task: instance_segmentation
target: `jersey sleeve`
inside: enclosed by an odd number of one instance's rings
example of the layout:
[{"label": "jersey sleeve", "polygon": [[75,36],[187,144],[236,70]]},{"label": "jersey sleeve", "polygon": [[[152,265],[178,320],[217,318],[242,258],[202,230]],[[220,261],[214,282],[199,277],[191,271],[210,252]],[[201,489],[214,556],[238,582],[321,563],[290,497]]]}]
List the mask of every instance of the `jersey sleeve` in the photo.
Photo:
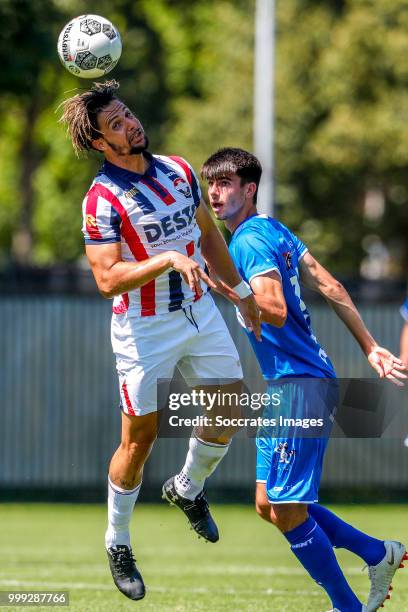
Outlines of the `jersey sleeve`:
[{"label": "jersey sleeve", "polygon": [[408,298],[407,298],[402,306],[401,305],[400,311],[401,315],[406,322],[408,323]]},{"label": "jersey sleeve", "polygon": [[85,244],[91,245],[96,244],[116,243],[121,241],[121,230],[120,232],[121,221],[120,216],[112,206],[112,204],[98,192],[98,186],[96,183],[89,191],[85,197],[83,203],[83,221],[82,230],[85,240]]},{"label": "jersey sleeve", "polygon": [[280,274],[278,255],[274,250],[273,245],[260,233],[247,233],[243,232],[237,239],[236,248],[233,249],[234,258],[236,260],[242,276],[249,283],[256,277],[275,270]]},{"label": "jersey sleeve", "polygon": [[304,243],[294,234],[292,234],[297,254],[299,261],[308,251],[308,249]]}]

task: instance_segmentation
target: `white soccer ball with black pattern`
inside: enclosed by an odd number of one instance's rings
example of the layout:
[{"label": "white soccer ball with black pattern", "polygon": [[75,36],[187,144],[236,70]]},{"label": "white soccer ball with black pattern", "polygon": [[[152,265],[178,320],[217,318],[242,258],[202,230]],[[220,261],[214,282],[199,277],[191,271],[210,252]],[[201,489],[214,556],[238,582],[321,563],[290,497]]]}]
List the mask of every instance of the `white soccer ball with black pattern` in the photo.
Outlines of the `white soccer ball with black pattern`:
[{"label": "white soccer ball with black pattern", "polygon": [[115,26],[106,18],[96,15],[87,14],[74,18],[64,27],[59,36],[57,48],[62,64],[72,73],[81,78],[97,78],[103,76],[113,69],[121,56],[122,46],[120,35]]}]

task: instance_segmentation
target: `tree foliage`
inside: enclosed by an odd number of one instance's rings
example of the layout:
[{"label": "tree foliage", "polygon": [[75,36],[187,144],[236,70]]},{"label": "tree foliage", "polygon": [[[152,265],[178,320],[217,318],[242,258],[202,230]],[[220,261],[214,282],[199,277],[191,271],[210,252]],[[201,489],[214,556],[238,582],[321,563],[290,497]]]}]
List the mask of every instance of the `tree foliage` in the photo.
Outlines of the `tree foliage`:
[{"label": "tree foliage", "polygon": [[[277,152],[279,184],[278,197],[282,205],[282,214],[290,222],[299,223],[304,239],[312,243],[317,254],[341,271],[357,270],[364,253],[363,239],[366,234],[376,234],[392,248],[396,246],[400,256],[399,273],[403,273],[407,262],[408,198],[406,168],[408,160],[408,125],[406,121],[407,95],[407,69],[404,59],[408,44],[408,0],[355,0],[347,2],[302,2],[298,0],[289,0],[279,5],[277,100]],[[373,218],[363,213],[366,194],[373,189],[378,190],[384,197],[386,215]]]},{"label": "tree foliage", "polygon": [[[358,273],[368,237],[376,236],[395,254],[394,275],[403,273],[408,261],[408,176],[406,170],[408,155],[407,98],[408,0],[277,0],[276,117],[276,150],[277,214],[310,244],[312,251],[338,272]],[[88,0],[85,10],[111,18],[121,31],[125,49],[113,74],[121,83],[121,94],[145,124],[154,151],[186,156],[198,171],[203,160],[218,147],[229,145],[252,149],[253,33],[255,0],[154,0]],[[57,105],[77,88],[85,89],[89,82],[75,78],[61,67],[55,49],[57,35],[65,23],[84,10],[81,0],[0,0],[0,21],[7,24],[1,39],[0,152],[3,164],[0,179],[0,256],[3,262],[12,259],[42,263],[77,261],[83,254],[80,203],[100,162],[96,154],[78,161],[58,121]],[[384,198],[385,215],[367,215],[367,194],[374,190]]]}]

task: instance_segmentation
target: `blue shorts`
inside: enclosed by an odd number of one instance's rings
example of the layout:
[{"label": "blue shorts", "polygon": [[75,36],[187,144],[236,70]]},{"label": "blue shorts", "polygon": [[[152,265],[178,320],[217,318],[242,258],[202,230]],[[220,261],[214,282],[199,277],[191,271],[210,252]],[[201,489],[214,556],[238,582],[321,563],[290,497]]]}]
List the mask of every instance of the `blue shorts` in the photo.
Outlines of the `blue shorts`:
[{"label": "blue shorts", "polygon": [[[272,503],[317,503],[324,456],[327,446],[338,396],[338,388],[336,379],[326,379],[311,378],[298,381],[272,381],[268,386],[269,395],[280,393],[280,408],[269,408],[263,413],[263,417],[273,417],[279,421],[279,417],[291,418],[290,424],[271,429],[260,428],[256,437],[257,456],[256,481],[265,483],[268,500]],[[314,419],[323,421],[323,426],[309,430],[308,425]],[[295,427],[292,423],[301,421],[301,425]]]}]

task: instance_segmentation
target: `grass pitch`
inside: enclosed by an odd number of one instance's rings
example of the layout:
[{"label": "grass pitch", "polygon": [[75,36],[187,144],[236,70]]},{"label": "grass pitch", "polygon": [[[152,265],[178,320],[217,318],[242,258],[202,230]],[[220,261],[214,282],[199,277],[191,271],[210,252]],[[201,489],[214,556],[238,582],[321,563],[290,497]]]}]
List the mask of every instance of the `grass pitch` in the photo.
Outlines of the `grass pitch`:
[{"label": "grass pitch", "polygon": [[[105,506],[68,505],[4,504],[0,507],[0,551],[1,557],[0,590],[68,590],[70,594],[70,607],[57,609],[79,612],[102,612],[136,610],[173,611],[235,611],[324,612],[331,607],[323,591],[309,578],[291,553],[283,537],[271,526],[260,520],[250,506],[211,506],[220,529],[221,539],[217,544],[204,543],[189,530],[181,511],[164,505],[150,505],[139,503],[131,523],[134,552],[148,588],[145,599],[138,602],[129,601],[117,591],[110,577],[103,541],[106,519]],[[334,510],[346,520],[374,535],[408,542],[408,506],[335,506]],[[368,590],[367,573],[362,572],[363,561],[345,551],[338,551],[338,557],[352,586],[360,598],[365,600]],[[392,600],[386,604],[385,612],[408,611],[408,569],[397,572]],[[33,610],[27,607],[2,607],[1,610]]]}]

